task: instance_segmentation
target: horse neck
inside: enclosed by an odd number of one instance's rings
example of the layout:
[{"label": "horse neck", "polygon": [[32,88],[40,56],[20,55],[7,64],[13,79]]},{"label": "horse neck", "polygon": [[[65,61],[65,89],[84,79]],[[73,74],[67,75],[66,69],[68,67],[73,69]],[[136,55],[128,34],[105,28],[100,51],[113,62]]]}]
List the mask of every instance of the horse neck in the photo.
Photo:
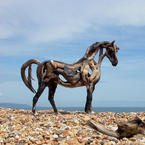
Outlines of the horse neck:
[{"label": "horse neck", "polygon": [[95,47],[95,44],[99,43],[98,42],[94,44],[89,47],[86,51],[83,57],[80,59],[75,63],[73,64],[80,64],[85,61],[89,61],[94,59],[100,48],[99,46],[97,47]]},{"label": "horse neck", "polygon": [[102,42],[97,42],[90,46],[86,51],[83,57],[76,62],[74,63],[73,64],[77,66],[81,66],[83,62],[88,61],[94,60],[95,61],[94,59],[98,52],[99,52],[99,56],[98,61],[97,63],[100,68],[101,66],[101,64],[105,56],[106,56],[105,53],[103,55],[103,50],[105,47],[101,45],[105,45],[109,43],[109,41],[104,41]]},{"label": "horse neck", "polygon": [[94,58],[98,52],[100,48],[99,46],[96,46],[98,42],[96,43],[95,43],[89,47],[86,51],[84,56],[83,57],[89,60],[95,59]]},{"label": "horse neck", "polygon": [[103,55],[103,48],[100,48],[99,57],[98,62],[98,66],[101,67],[102,62],[105,56],[105,52]]}]

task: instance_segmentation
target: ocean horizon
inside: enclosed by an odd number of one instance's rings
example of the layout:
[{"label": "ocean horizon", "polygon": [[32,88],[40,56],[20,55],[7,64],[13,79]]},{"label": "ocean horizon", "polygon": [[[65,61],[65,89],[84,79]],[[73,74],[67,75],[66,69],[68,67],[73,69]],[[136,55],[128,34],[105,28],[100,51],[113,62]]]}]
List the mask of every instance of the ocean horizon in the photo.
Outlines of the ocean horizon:
[{"label": "ocean horizon", "polygon": [[[145,112],[145,107],[93,107],[93,111],[96,112],[113,112],[117,113],[130,112]],[[21,104],[5,103],[0,103],[0,107],[5,108],[18,109],[31,110],[32,107],[29,105],[25,104]],[[72,111],[72,112],[77,111],[84,111],[84,107],[57,107],[59,110]],[[52,108],[50,107],[43,107],[39,106],[38,105],[37,110],[50,110],[48,109],[52,110]]]}]

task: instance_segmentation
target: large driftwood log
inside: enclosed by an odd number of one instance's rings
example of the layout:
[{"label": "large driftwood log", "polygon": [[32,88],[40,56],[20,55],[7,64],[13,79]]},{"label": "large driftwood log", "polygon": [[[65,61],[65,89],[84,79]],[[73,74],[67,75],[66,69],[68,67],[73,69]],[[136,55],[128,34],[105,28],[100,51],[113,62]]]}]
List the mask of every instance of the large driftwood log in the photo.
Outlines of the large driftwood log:
[{"label": "large driftwood log", "polygon": [[126,122],[122,122],[117,125],[118,127],[118,129],[116,131],[110,130],[106,128],[102,125],[98,123],[94,123],[94,121],[90,121],[90,119],[87,123],[90,127],[106,135],[118,138],[119,139],[121,139],[125,137],[128,138],[135,136],[133,135],[141,134],[145,135],[145,121],[141,120],[141,119],[137,117],[132,120]]}]

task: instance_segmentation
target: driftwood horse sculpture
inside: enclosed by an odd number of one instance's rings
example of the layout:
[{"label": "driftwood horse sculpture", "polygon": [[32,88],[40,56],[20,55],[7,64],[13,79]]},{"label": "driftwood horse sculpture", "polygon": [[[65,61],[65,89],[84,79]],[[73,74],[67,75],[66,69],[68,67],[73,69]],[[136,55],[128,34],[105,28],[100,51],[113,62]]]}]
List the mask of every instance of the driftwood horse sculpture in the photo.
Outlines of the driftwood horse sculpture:
[{"label": "driftwood horse sculpture", "polygon": [[[35,113],[36,108],[36,104],[40,96],[46,87],[50,88],[49,89],[49,96],[48,98],[52,106],[55,113],[57,113],[58,112],[54,101],[54,95],[58,84],[63,86],[66,87],[72,88],[77,87],[86,86],[87,90],[87,98],[85,108],[85,112],[90,113],[92,112],[92,94],[95,88],[95,84],[100,80],[100,73],[101,75],[100,69],[102,61],[106,55],[114,67],[118,64],[117,54],[117,50],[118,52],[119,48],[116,44],[115,46],[115,41],[111,42],[107,41],[102,41],[104,42],[97,42],[90,46],[87,50],[85,54],[81,59],[76,62],[72,64],[68,64],[61,62],[53,60],[42,62],[42,63],[37,60],[33,59],[29,60],[21,66],[21,76],[24,83],[33,93],[36,93],[33,99],[33,103],[32,112]],[[37,71],[38,84],[38,88],[37,93],[33,88],[31,80],[32,80],[31,69],[31,65],[34,64],[38,64]],[[98,61],[97,63],[94,59],[97,53],[99,53],[99,56]],[[25,72],[28,67],[28,77],[26,78]],[[65,81],[63,81],[60,77],[60,75],[64,77]]]}]

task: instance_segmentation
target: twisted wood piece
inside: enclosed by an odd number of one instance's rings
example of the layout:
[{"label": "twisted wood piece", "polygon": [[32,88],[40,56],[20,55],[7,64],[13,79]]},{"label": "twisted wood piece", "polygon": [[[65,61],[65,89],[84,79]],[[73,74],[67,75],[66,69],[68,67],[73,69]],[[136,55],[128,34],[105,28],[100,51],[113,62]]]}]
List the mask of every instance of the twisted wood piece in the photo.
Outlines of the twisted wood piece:
[{"label": "twisted wood piece", "polygon": [[138,117],[137,117],[133,119],[125,122],[121,122],[117,124],[117,128],[118,126],[117,130],[114,131],[112,130],[107,129],[106,127],[98,123],[95,123],[94,121],[90,121],[90,119],[87,123],[90,127],[106,135],[118,138],[119,139],[121,139],[125,137],[129,138],[135,136],[133,135],[141,134],[145,135],[145,121],[141,119]]}]

